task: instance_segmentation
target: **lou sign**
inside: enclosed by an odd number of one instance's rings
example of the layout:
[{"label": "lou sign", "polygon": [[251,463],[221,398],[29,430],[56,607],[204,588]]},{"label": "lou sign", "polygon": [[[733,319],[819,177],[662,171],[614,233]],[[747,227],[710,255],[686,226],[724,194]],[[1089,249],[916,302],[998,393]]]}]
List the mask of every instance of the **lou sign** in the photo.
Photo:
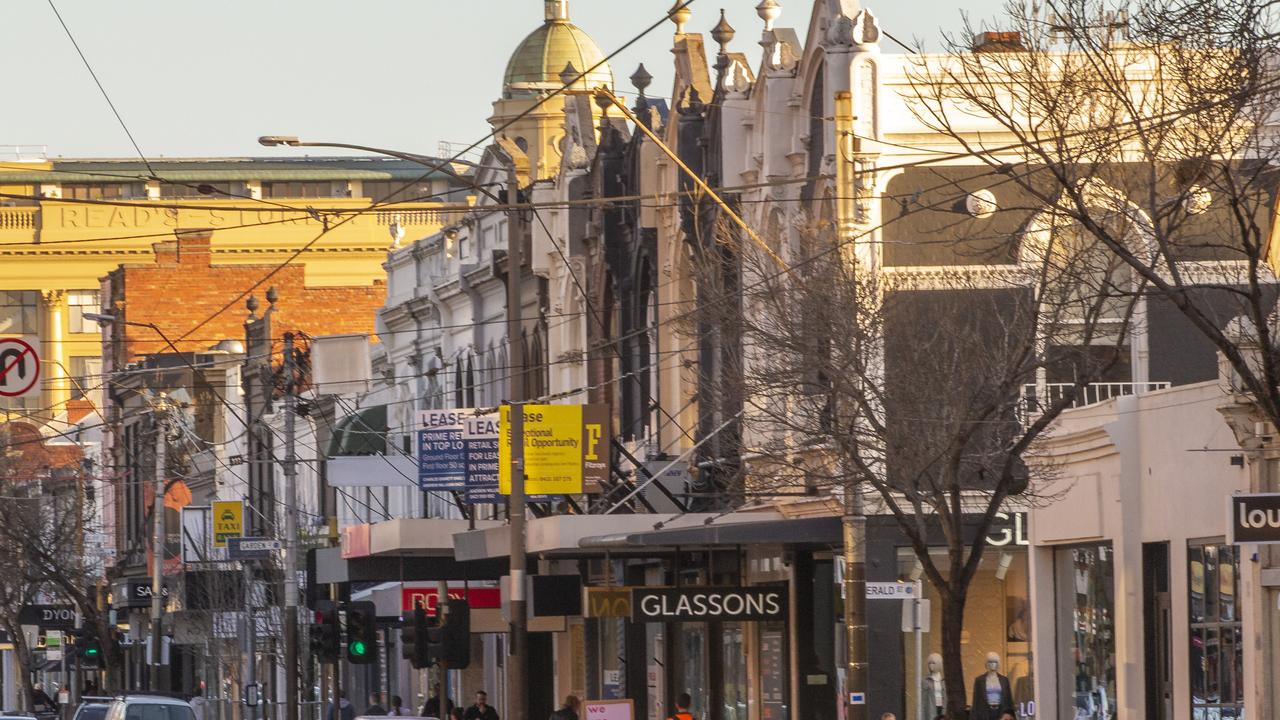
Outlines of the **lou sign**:
[{"label": "lou sign", "polygon": [[1272,544],[1280,543],[1280,494],[1234,495],[1228,499],[1230,541],[1237,544],[1251,543]]}]

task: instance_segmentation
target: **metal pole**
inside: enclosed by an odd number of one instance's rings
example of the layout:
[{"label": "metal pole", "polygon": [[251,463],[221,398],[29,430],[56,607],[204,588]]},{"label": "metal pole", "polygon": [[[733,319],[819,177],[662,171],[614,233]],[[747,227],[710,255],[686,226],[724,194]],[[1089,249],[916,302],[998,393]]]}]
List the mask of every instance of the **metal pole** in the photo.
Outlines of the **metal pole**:
[{"label": "metal pole", "polygon": [[284,538],[285,550],[285,612],[284,619],[286,720],[298,720],[298,680],[299,668],[298,627],[298,610],[299,598],[297,578],[297,544],[298,534],[297,527],[298,497],[296,475],[296,394],[293,333],[287,332],[284,336],[284,356],[283,365],[286,385],[285,404],[285,434],[286,450],[284,466],[287,505],[284,510],[285,526]]},{"label": "metal pole", "polygon": [[846,720],[867,720],[868,708],[866,704],[867,680],[866,608],[865,587],[865,517],[860,487],[853,485],[845,488],[845,510],[842,518],[845,596],[844,610],[847,650],[847,679],[846,688],[849,695],[844,700],[847,704]]},{"label": "metal pole", "polygon": [[246,720],[253,720],[256,716],[256,704],[260,699],[260,693],[251,689],[257,682],[256,651],[256,633],[257,629],[253,599],[254,581],[251,562],[242,561],[245,602],[244,638],[246,663],[245,676],[241,690],[241,698],[245,708],[244,713]]},{"label": "metal pole", "polygon": [[167,409],[163,404],[154,409],[157,428],[153,508],[152,564],[151,593],[151,644],[149,678],[149,689],[155,691],[160,689],[161,643],[162,584],[165,516],[164,500],[167,465]]},{"label": "metal pole", "polygon": [[527,630],[525,587],[526,550],[525,543],[525,491],[523,426],[525,361],[521,339],[521,281],[523,258],[519,211],[513,207],[518,203],[518,180],[513,159],[508,171],[507,202],[513,209],[508,210],[507,329],[509,348],[509,362],[512,367],[510,386],[511,489],[509,505],[510,535],[510,584],[511,590],[507,674],[507,717],[511,720],[526,720],[528,695]]},{"label": "metal pole", "polygon": [[[917,693],[923,686],[923,662],[922,643],[923,637],[921,612],[923,608],[922,594],[923,590],[923,583],[917,579],[915,583],[915,591],[913,599],[913,618],[915,641],[915,679]],[[921,693],[919,704],[923,707],[925,699]],[[929,717],[924,713],[918,712],[919,717]]]}]

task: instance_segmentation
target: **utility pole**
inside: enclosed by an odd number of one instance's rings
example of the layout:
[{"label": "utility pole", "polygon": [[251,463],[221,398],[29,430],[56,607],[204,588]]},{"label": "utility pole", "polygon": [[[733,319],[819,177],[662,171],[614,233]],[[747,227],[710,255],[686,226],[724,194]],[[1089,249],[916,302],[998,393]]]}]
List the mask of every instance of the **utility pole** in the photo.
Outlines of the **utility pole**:
[{"label": "utility pole", "polygon": [[167,470],[167,440],[168,422],[166,401],[162,396],[154,409],[157,434],[156,438],[153,516],[151,599],[151,644],[149,676],[149,690],[154,691],[159,690],[161,659],[161,614],[163,609],[162,586],[165,517],[164,512],[165,479]]},{"label": "utility pole", "polygon": [[507,313],[508,356],[511,364],[509,421],[510,425],[511,454],[509,510],[510,532],[510,580],[511,596],[509,604],[510,621],[508,647],[509,659],[507,666],[507,715],[510,720],[526,720],[528,695],[527,641],[527,616],[525,592],[526,549],[525,540],[525,488],[523,422],[525,387],[524,379],[525,363],[521,342],[522,332],[521,280],[523,259],[522,236],[519,211],[515,208],[519,201],[515,158],[510,158],[507,193],[508,210]]},{"label": "utility pole", "polygon": [[286,331],[283,338],[284,346],[283,370],[286,384],[285,405],[285,452],[284,473],[287,505],[284,509],[285,529],[283,538],[285,549],[285,613],[284,617],[286,720],[298,720],[298,689],[297,684],[299,668],[298,627],[298,609],[299,597],[297,579],[298,566],[297,559],[297,510],[298,498],[296,476],[296,395],[294,351],[294,334]]},{"label": "utility pole", "polygon": [[260,693],[257,687],[256,640],[257,624],[254,597],[254,577],[251,561],[242,560],[245,609],[243,627],[243,636],[245,659],[244,678],[241,684],[241,699],[246,720],[254,720],[257,714],[256,707],[260,699]]}]

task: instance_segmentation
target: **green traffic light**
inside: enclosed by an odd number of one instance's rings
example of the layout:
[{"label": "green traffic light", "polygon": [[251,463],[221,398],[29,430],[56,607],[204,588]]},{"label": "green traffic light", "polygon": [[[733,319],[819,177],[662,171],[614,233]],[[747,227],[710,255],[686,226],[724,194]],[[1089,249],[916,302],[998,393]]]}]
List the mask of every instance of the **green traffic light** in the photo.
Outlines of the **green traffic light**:
[{"label": "green traffic light", "polygon": [[90,657],[97,656],[99,652],[97,648],[91,648],[85,648],[85,655]]},{"label": "green traffic light", "polygon": [[367,652],[366,644],[362,641],[356,641],[350,643],[349,648],[350,653],[355,656],[364,656]]}]

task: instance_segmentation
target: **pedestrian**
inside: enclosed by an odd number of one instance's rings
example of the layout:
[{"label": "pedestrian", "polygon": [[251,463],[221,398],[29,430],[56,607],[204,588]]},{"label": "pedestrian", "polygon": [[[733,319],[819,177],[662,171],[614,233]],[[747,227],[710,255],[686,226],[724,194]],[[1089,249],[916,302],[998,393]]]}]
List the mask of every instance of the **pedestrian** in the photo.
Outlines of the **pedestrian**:
[{"label": "pedestrian", "polygon": [[57,707],[53,699],[44,691],[42,683],[37,682],[33,685],[32,696],[32,707],[33,711],[44,712],[49,712],[56,711]]},{"label": "pedestrian", "polygon": [[1015,711],[1011,709],[1006,708],[1001,712],[1000,720],[1018,720]]},{"label": "pedestrian", "polygon": [[464,720],[464,713],[462,709],[458,707],[453,707],[450,711],[448,720]]},{"label": "pedestrian", "polygon": [[580,705],[579,699],[574,695],[570,694],[565,699],[563,706],[551,714],[550,720],[579,720],[578,710]]},{"label": "pedestrian", "polygon": [[381,696],[380,692],[372,692],[369,697],[369,705],[363,714],[366,716],[384,716],[388,715],[388,711],[381,705]]},{"label": "pedestrian", "polygon": [[896,715],[891,712],[886,712],[881,715],[880,720],[897,720]]},{"label": "pedestrian", "polygon": [[432,694],[424,704],[421,715],[424,717],[437,718],[437,720],[443,720],[451,716],[452,711],[455,709],[451,699],[442,693],[441,683],[437,682],[432,686]]},{"label": "pedestrian", "polygon": [[675,702],[676,712],[667,719],[670,720],[696,720],[690,710],[692,703],[691,695],[687,692],[683,692],[678,695]]},{"label": "pedestrian", "polygon": [[391,698],[391,703],[388,709],[388,715],[401,717],[410,716],[408,709],[403,706],[403,702],[401,697],[397,695],[393,695]]},{"label": "pedestrian", "polygon": [[464,720],[499,720],[499,716],[493,708],[487,704],[487,693],[481,689],[475,693],[476,703],[467,710],[464,715]]},{"label": "pedestrian", "polygon": [[326,720],[355,720],[355,711],[354,707],[347,698],[345,690],[339,690],[337,707],[331,702],[326,711]]}]

